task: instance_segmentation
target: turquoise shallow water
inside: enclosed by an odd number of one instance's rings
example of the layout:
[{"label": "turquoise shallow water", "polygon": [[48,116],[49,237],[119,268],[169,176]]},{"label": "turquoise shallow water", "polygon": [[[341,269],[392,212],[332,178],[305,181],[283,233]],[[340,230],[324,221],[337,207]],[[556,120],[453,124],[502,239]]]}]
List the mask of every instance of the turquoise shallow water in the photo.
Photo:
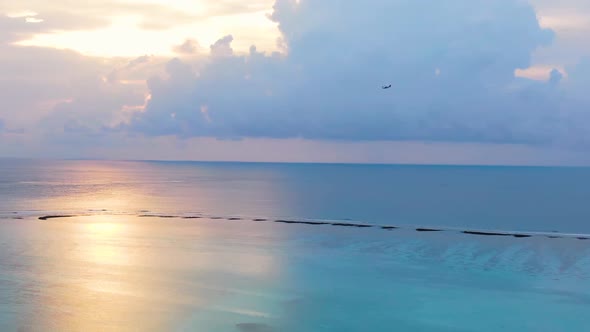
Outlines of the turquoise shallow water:
[{"label": "turquoise shallow water", "polygon": [[460,234],[415,232],[399,230],[363,229],[329,226],[291,225],[268,222],[142,218],[127,216],[95,216],[41,221],[36,219],[6,220],[0,223],[0,329],[28,331],[405,331],[583,331],[590,323],[590,245],[585,241],[570,239],[472,237]]},{"label": "turquoise shallow water", "polygon": [[[580,168],[542,168],[194,163],[0,160],[0,331],[222,331],[247,332],[306,331],[584,331],[590,322],[590,241],[584,240],[590,232],[590,169]],[[545,232],[541,236],[525,237],[461,234],[462,229]],[[401,229],[365,228],[331,225],[345,223],[404,225]],[[300,220],[332,220],[326,225],[276,223],[275,219]],[[452,228],[450,232],[416,232],[419,227]],[[39,220],[40,215],[69,214],[77,217]],[[557,232],[579,234],[569,238],[554,238]],[[197,216],[201,219],[183,219],[178,216]]]}]

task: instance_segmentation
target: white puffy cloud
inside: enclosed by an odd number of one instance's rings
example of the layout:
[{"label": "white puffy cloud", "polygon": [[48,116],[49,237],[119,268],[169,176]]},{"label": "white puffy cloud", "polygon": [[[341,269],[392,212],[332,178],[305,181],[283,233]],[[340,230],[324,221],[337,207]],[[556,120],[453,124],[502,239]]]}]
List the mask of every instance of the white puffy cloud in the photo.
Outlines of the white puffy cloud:
[{"label": "white puffy cloud", "polygon": [[[551,43],[554,32],[540,27],[535,10],[531,5],[519,0],[482,1],[456,0],[442,2],[427,0],[409,2],[376,0],[362,2],[277,0],[270,18],[279,24],[286,54],[260,54],[254,47],[248,55],[234,55],[231,48],[232,36],[226,36],[213,45],[210,59],[195,72],[190,64],[176,59],[169,63],[167,78],[155,78],[150,81],[151,99],[144,112],[137,114],[125,128],[151,136],[176,135],[180,137],[207,136],[222,138],[256,137],[354,140],[411,140],[541,144],[571,142],[569,131],[572,121],[580,120],[580,115],[562,109],[566,102],[559,72],[554,72],[548,82],[537,82],[515,77],[514,70],[529,68],[534,50]],[[394,84],[391,90],[381,90],[380,85],[389,83]]]}]

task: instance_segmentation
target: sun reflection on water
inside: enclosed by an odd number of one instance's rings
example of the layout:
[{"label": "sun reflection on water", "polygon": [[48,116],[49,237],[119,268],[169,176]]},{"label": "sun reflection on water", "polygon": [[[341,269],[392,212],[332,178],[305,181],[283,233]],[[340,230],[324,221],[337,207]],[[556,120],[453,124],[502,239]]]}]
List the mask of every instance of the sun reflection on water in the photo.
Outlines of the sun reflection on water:
[{"label": "sun reflection on water", "polygon": [[[120,243],[120,239],[126,235],[126,225],[121,223],[105,222],[99,221],[86,224],[82,224],[85,245],[82,251],[79,253],[88,263],[108,265],[128,265],[133,263],[131,253],[128,249]],[[108,216],[97,216],[98,219],[106,219],[111,218]]]},{"label": "sun reflection on water", "polygon": [[233,169],[219,168],[206,165],[185,165],[132,162],[84,161],[71,161],[67,163],[56,162],[45,168],[38,165],[31,171],[38,180],[32,181],[18,182],[17,188],[28,193],[27,200],[11,205],[9,209],[27,211],[34,210],[60,214],[142,214],[148,212],[167,214],[198,214],[228,216],[233,215],[259,217],[275,216],[292,210],[290,197],[285,197],[279,183],[267,180],[280,176],[269,170],[247,169],[241,174],[236,174]]},{"label": "sun reflection on water", "polygon": [[[242,223],[220,226],[218,221],[189,222],[177,219],[167,220],[104,215],[61,219],[41,224],[45,231],[40,236],[51,239],[44,250],[38,253],[45,263],[35,265],[36,271],[33,281],[25,286],[27,291],[36,294],[26,317],[33,317],[21,323],[24,330],[89,331],[165,331],[192,317],[199,317],[211,311],[221,315],[249,316],[261,312],[265,317],[269,315],[267,308],[257,308],[257,303],[265,300],[264,293],[256,289],[263,285],[267,287],[280,280],[281,262],[279,257],[258,248],[264,245],[264,236],[258,237],[258,231]],[[265,232],[275,232],[269,228]]]}]

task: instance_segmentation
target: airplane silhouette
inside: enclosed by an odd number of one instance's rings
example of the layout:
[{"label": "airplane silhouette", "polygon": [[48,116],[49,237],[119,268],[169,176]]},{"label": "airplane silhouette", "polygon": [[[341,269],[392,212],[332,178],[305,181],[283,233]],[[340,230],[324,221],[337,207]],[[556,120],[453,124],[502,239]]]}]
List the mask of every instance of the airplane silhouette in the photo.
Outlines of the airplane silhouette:
[{"label": "airplane silhouette", "polygon": [[390,85],[386,86],[382,86],[382,89],[388,89],[392,87],[391,83]]}]

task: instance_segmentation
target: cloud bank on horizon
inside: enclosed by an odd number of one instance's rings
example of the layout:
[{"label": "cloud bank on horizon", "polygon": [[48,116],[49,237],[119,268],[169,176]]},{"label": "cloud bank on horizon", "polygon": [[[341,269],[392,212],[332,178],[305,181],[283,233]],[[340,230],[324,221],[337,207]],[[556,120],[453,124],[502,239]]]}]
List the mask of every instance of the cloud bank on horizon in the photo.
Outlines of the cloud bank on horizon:
[{"label": "cloud bank on horizon", "polygon": [[[170,46],[179,58],[141,56],[135,59],[88,57],[75,52],[48,48],[17,46],[13,43],[40,32],[59,28],[53,22],[32,24],[19,17],[0,17],[0,69],[5,74],[0,83],[0,139],[16,142],[38,137],[65,144],[113,145],[124,137],[176,137],[180,139],[203,137],[227,140],[254,138],[354,141],[406,141],[521,144],[588,150],[590,142],[590,96],[585,91],[590,81],[590,58],[579,57],[550,66],[546,79],[535,80],[515,75],[515,71],[529,69],[540,51],[559,40],[559,33],[543,27],[533,4],[520,0],[453,0],[445,1],[369,0],[361,2],[334,0],[276,0],[268,18],[277,24],[280,33],[279,52],[263,53],[254,46],[245,54],[235,51],[233,34],[224,35],[207,50],[188,35],[185,43]],[[77,28],[76,17],[66,22]],[[383,84],[392,84],[392,89],[381,90]]]},{"label": "cloud bank on horizon", "polygon": [[[548,82],[537,82],[515,77],[514,70],[530,67],[532,54],[537,48],[552,43],[553,32],[540,27],[533,7],[520,1],[507,0],[490,2],[459,0],[442,2],[422,1],[372,1],[362,4],[338,1],[298,1],[278,0],[271,18],[278,23],[288,55],[265,56],[254,49],[246,56],[233,55],[230,35],[212,45],[210,62],[195,76],[188,64],[176,59],[168,63],[166,79],[153,78],[149,83],[151,98],[144,112],[135,114],[125,128],[148,135],[211,136],[224,138],[254,137],[359,140],[418,140],[540,144],[564,141],[574,144],[586,139],[582,131],[572,138],[572,131],[579,122],[581,109],[571,103],[569,111],[560,109],[564,104],[560,73],[556,69]],[[381,83],[393,83],[394,89],[385,93],[378,88]]]}]

